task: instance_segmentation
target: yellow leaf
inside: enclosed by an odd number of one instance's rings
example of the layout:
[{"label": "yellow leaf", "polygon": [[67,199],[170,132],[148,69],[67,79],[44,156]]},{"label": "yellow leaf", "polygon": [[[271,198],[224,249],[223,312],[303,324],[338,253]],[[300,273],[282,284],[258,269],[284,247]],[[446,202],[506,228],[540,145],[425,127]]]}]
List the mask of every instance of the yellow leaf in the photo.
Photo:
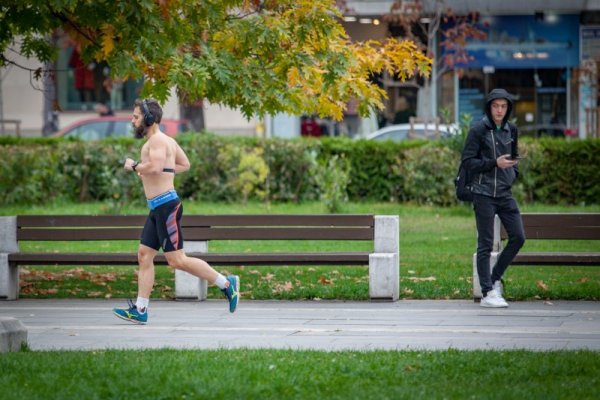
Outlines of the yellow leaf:
[{"label": "yellow leaf", "polygon": [[540,280],[536,282],[536,286],[541,289],[545,291],[548,291],[549,289],[549,287],[542,281]]},{"label": "yellow leaf", "polygon": [[408,277],[407,279],[414,282],[421,281],[436,281],[436,278],[432,276],[428,277]]},{"label": "yellow leaf", "polygon": [[298,68],[294,67],[292,67],[287,71],[288,85],[289,87],[293,87],[293,86],[297,85],[300,79],[300,74]]},{"label": "yellow leaf", "polygon": [[108,58],[114,49],[114,39],[113,41],[114,31],[112,25],[104,25],[103,29],[102,44],[102,52],[105,59]]}]

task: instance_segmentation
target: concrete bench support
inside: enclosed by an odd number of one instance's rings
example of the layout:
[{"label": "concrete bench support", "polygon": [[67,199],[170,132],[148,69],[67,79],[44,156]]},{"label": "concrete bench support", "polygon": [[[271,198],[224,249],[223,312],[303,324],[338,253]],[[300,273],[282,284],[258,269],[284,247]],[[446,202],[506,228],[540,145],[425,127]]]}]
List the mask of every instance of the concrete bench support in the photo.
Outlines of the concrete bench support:
[{"label": "concrete bench support", "polygon": [[[176,299],[181,300],[197,300],[201,301],[206,300],[208,284],[206,280],[202,279],[183,271],[177,269],[175,272],[175,291]],[[208,242],[204,241],[186,241],[184,244],[184,249],[186,253],[197,252],[208,253]]]},{"label": "concrete bench support", "polygon": [[399,299],[400,283],[400,268],[399,239],[399,216],[375,216],[374,227],[374,253],[369,255],[369,295],[372,300],[382,300],[395,301]]},{"label": "concrete bench support", "polygon": [[18,268],[10,266],[8,262],[8,253],[19,252],[17,240],[17,220],[15,216],[0,217],[0,299],[9,300],[15,300],[18,298],[19,286]]},{"label": "concrete bench support", "polygon": [[9,317],[0,317],[0,353],[15,351],[19,351],[23,346],[27,344],[27,331],[24,325],[17,319]]},{"label": "concrete bench support", "polygon": [[[494,235],[492,251],[490,258],[490,273],[494,266],[502,249],[501,238],[500,240],[501,223],[500,219],[496,214],[494,221]],[[473,267],[473,298],[476,300],[482,298],[482,293],[479,279],[477,271],[477,255],[476,251],[473,255],[473,259],[472,263]]]}]

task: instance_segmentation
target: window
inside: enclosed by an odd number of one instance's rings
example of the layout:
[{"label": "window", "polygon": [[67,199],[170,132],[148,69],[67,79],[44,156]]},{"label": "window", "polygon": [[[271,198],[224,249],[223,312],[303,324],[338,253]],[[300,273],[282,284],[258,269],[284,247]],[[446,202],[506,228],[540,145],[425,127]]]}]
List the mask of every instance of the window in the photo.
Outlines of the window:
[{"label": "window", "polygon": [[56,77],[57,95],[59,103],[64,110],[94,110],[97,103],[102,103],[108,106],[114,111],[131,109],[141,86],[141,81],[116,81],[110,78],[110,66],[105,62],[85,64],[75,46],[68,46],[61,49],[56,64],[57,73]]},{"label": "window", "polygon": [[112,124],[112,121],[96,121],[98,122],[84,123],[65,133],[65,137],[78,138],[82,140],[98,140],[102,139],[106,137],[109,129]]}]

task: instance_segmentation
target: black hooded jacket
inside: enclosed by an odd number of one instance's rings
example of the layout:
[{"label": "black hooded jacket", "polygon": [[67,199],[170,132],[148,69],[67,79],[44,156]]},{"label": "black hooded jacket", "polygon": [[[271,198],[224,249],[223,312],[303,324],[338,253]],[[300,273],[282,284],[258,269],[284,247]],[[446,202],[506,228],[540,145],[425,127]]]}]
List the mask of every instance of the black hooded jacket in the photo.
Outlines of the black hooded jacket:
[{"label": "black hooded jacket", "polygon": [[[494,89],[488,94],[485,110],[485,116],[473,125],[469,131],[461,158],[469,174],[469,180],[471,184],[471,191],[476,194],[499,198],[512,196],[511,188],[518,175],[517,166],[502,169],[497,167],[496,160],[500,155],[511,154],[511,144],[517,134],[517,128],[508,122],[513,106],[512,96],[505,89]],[[506,99],[508,103],[507,112],[499,128],[494,124],[491,112],[491,102],[496,99]]]}]

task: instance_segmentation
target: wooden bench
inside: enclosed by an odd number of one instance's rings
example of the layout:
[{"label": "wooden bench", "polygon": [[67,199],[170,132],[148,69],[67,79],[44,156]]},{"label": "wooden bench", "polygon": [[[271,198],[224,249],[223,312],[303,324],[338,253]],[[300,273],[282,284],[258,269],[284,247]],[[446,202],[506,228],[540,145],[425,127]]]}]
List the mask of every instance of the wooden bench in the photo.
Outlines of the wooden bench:
[{"label": "wooden bench", "polygon": [[[522,213],[526,241],[539,240],[600,240],[600,213]],[[529,265],[578,266],[600,266],[600,251],[592,252],[569,252],[561,251],[539,252],[526,252],[520,251],[510,265]],[[494,243],[491,258],[490,267],[493,267],[502,248],[502,240],[507,240],[507,233],[501,225],[500,219],[496,216],[494,228]],[[477,273],[476,260],[476,252],[473,257],[473,291],[475,299],[481,298],[481,290]]]},{"label": "wooden bench", "polygon": [[[188,255],[201,258],[213,266],[241,265],[369,265],[369,298],[396,301],[399,296],[399,216],[347,215],[187,215],[181,218],[185,241],[184,248]],[[129,253],[89,252],[20,252],[18,243],[25,241],[92,241],[139,240],[146,216],[72,216],[41,215],[34,216],[0,217],[0,299],[17,299],[19,286],[18,279],[18,265],[137,265],[137,245]],[[208,243],[212,240],[344,240],[373,242],[374,251],[364,252],[333,252],[213,253],[208,252]],[[206,299],[207,283],[185,272],[175,270],[175,293],[177,298]],[[155,264],[167,264],[164,256],[159,253],[155,260]]]}]

